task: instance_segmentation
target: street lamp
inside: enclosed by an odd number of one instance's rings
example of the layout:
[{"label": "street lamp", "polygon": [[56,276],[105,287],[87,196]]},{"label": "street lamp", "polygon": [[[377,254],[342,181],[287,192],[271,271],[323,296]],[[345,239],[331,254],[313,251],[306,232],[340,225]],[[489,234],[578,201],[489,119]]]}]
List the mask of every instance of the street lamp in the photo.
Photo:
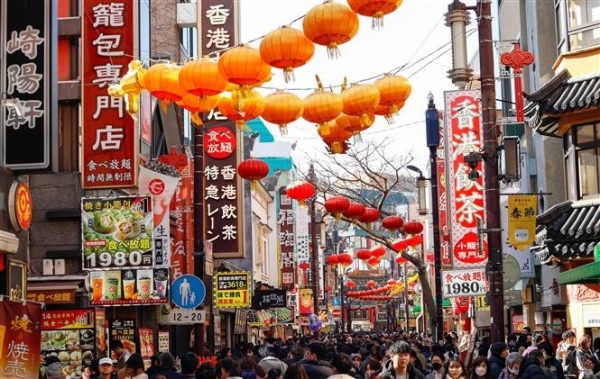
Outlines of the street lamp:
[{"label": "street lamp", "polygon": [[426,201],[427,197],[426,190],[426,182],[428,179],[431,184],[431,199],[433,234],[434,261],[435,275],[435,290],[436,312],[436,327],[434,331],[434,341],[439,341],[443,339],[444,332],[443,319],[443,305],[441,267],[441,253],[439,223],[439,211],[437,164],[437,152],[440,142],[440,125],[438,112],[435,105],[433,96],[430,92],[428,96],[428,107],[426,111],[426,133],[427,145],[430,151],[429,158],[429,162],[431,174],[429,179],[425,178],[421,170],[415,166],[411,165],[406,166],[406,168],[418,174],[417,182],[417,186],[419,190],[419,214],[427,214]]}]

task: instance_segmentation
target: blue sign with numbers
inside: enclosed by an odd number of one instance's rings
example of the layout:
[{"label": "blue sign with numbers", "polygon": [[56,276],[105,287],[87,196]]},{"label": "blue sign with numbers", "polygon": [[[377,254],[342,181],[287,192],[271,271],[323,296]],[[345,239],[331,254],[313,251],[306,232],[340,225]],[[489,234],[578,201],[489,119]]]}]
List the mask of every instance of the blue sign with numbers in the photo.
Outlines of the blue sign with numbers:
[{"label": "blue sign with numbers", "polygon": [[177,307],[185,309],[193,309],[202,304],[205,298],[206,292],[205,286],[201,279],[193,275],[186,274],[179,277],[174,281],[171,287],[171,300]]}]

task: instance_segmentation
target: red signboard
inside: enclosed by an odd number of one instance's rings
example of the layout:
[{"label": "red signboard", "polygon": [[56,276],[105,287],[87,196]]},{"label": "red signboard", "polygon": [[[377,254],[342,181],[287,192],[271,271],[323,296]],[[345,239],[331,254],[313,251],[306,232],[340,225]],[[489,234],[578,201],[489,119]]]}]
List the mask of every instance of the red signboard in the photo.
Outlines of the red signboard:
[{"label": "red signboard", "polygon": [[83,118],[82,165],[82,185],[83,189],[98,188],[119,188],[136,186],[137,178],[137,147],[139,142],[135,123],[126,110],[125,97],[110,97],[107,92],[108,86],[122,77],[127,71],[128,65],[135,53],[134,21],[135,17],[134,0],[122,0],[115,2],[100,0],[84,0],[83,5],[82,16],[82,46],[83,56],[82,79],[82,114]]},{"label": "red signboard", "polygon": [[42,322],[41,326],[42,330],[74,329],[79,329],[94,328],[94,311],[90,309],[68,309],[66,310],[62,310],[44,311],[42,314]]},{"label": "red signboard", "polygon": [[295,236],[294,231],[295,220],[293,207],[291,198],[287,196],[285,187],[282,187],[279,191],[278,197],[279,201],[278,230],[279,251],[280,253],[279,265],[281,274],[282,289],[293,289],[296,282],[295,278],[294,263]]},{"label": "red signboard", "polygon": [[452,261],[450,250],[448,242],[449,237],[448,220],[448,213],[447,190],[446,181],[447,175],[445,171],[445,165],[443,155],[443,148],[439,148],[437,152],[436,165],[437,169],[438,189],[438,204],[439,220],[440,242],[440,246],[441,262],[443,267],[451,267]]},{"label": "red signboard", "polygon": [[479,267],[484,266],[488,256],[487,247],[481,245],[477,230],[479,218],[481,225],[485,225],[485,204],[484,181],[485,174],[482,163],[475,168],[479,174],[477,178],[473,179],[469,178],[469,173],[472,169],[464,160],[465,156],[471,153],[480,153],[482,148],[481,102],[481,94],[479,90],[466,90],[464,91],[451,91],[445,92],[446,125],[445,129],[446,165],[447,201],[451,234],[450,246],[452,250],[453,268]]}]

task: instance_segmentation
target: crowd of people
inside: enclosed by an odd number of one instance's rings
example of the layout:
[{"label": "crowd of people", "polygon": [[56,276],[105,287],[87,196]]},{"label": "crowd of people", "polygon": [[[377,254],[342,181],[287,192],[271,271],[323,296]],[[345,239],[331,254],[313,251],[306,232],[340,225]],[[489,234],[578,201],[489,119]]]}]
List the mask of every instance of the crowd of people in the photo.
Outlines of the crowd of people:
[{"label": "crowd of people", "polygon": [[[583,335],[577,340],[574,332],[570,330],[563,333],[562,340],[556,347],[541,333],[531,333],[527,330],[521,335],[509,335],[506,342],[491,343],[488,337],[481,338],[472,352],[459,352],[457,335],[449,332],[440,343],[432,343],[430,337],[404,333],[379,333],[321,334],[317,336],[299,336],[285,340],[268,337],[262,344],[240,343],[235,347],[221,349],[210,362],[192,352],[176,359],[171,353],[165,352],[152,356],[152,366],[146,369],[140,354],[130,354],[115,342],[116,363],[110,358],[103,358],[85,370],[84,379],[313,379],[591,379],[600,379],[600,336],[593,339],[588,335]],[[47,379],[63,379],[54,375],[50,364],[47,370]]]}]

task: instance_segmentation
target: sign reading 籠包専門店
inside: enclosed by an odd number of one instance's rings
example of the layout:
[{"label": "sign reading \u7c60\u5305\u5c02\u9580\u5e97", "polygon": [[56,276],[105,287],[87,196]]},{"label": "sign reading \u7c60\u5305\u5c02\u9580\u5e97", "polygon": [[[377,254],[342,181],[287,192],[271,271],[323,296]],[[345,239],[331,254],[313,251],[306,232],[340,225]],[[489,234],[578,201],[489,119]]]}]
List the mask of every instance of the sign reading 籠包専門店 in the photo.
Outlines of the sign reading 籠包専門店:
[{"label": "sign reading \u7c60\u5305\u5c02\u9580\u5e97", "polygon": [[82,4],[82,49],[83,53],[82,74],[82,125],[83,129],[82,142],[82,185],[83,189],[100,188],[120,188],[137,186],[137,178],[138,130],[133,119],[126,111],[125,97],[110,97],[107,92],[108,86],[122,77],[128,71],[128,64],[135,55],[135,29],[136,2],[132,0],[108,1],[104,0],[84,0]]},{"label": "sign reading \u7c60\u5305\u5c02\u9580\u5e97", "polygon": [[0,72],[4,76],[0,82],[0,114],[1,166],[10,169],[35,169],[48,168],[50,161],[50,119],[49,92],[51,87],[50,66],[50,10],[53,2],[47,0],[5,0],[0,3],[0,42],[5,47],[0,58]]}]

